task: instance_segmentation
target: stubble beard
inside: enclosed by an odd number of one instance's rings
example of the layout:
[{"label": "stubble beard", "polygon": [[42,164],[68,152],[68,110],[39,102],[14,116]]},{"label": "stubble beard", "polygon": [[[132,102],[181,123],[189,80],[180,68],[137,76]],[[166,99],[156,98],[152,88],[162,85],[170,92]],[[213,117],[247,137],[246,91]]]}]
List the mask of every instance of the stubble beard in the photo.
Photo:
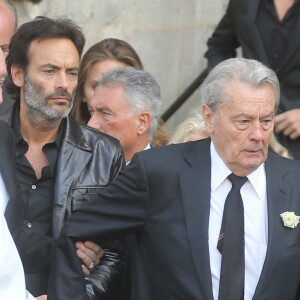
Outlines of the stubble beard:
[{"label": "stubble beard", "polygon": [[[39,85],[31,81],[27,73],[25,71],[24,82],[24,101],[28,115],[29,121],[32,125],[36,127],[40,127],[53,128],[57,126],[63,118],[67,117],[71,110],[74,102],[75,90],[71,95],[67,90],[59,89],[48,95],[43,92],[43,88]],[[68,98],[70,102],[69,106],[63,111],[50,106],[47,102],[51,99],[58,96],[62,96]]]}]

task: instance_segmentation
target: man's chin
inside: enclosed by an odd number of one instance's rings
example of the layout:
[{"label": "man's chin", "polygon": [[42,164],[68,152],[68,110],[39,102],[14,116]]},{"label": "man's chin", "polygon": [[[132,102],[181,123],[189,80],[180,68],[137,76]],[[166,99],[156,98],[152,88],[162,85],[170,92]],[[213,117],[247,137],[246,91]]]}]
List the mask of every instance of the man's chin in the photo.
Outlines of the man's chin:
[{"label": "man's chin", "polygon": [[246,159],[248,160],[245,163],[245,167],[249,169],[254,170],[258,168],[261,164],[265,162],[266,158],[262,157],[264,156],[259,156],[261,157]]},{"label": "man's chin", "polygon": [[66,109],[61,110],[55,109],[51,109],[53,110],[48,110],[43,112],[44,116],[49,120],[58,120],[67,117],[70,111],[70,109],[66,110]]},{"label": "man's chin", "polygon": [[51,115],[56,118],[59,119],[59,118],[63,118],[67,117],[71,110],[71,109],[70,105],[54,105],[56,106],[52,106],[51,109],[48,110],[48,115],[51,116]]}]

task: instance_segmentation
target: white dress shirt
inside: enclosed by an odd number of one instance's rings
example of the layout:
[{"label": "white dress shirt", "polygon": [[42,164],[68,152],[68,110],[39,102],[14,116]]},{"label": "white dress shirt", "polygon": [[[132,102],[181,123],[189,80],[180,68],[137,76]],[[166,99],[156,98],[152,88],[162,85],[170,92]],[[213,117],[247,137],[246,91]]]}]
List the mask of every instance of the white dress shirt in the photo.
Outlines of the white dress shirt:
[{"label": "white dress shirt", "polygon": [[[151,145],[148,143],[144,149],[143,148],[143,152],[145,150],[151,149]],[[132,161],[128,161],[126,164],[126,167],[130,162]]]},{"label": "white dress shirt", "polygon": [[[266,177],[264,164],[261,164],[257,169],[247,176],[248,180],[241,189],[241,194],[243,201],[244,208],[245,252],[245,287],[244,300],[252,300],[263,266],[266,254],[268,237],[267,234],[268,229],[267,208]],[[224,205],[227,195],[231,189],[231,183],[227,177],[232,173],[217,153],[212,142],[211,142],[211,198],[209,224],[209,248],[213,293],[214,299],[218,300],[221,263],[221,255],[217,248],[217,243],[220,231],[222,221]]]},{"label": "white dress shirt", "polygon": [[6,220],[4,216],[5,210],[9,199],[6,188],[3,181],[1,174],[0,175],[0,238],[1,242],[0,249],[0,300],[23,300],[36,299],[25,290],[25,283],[23,267],[17,250],[8,228]]}]

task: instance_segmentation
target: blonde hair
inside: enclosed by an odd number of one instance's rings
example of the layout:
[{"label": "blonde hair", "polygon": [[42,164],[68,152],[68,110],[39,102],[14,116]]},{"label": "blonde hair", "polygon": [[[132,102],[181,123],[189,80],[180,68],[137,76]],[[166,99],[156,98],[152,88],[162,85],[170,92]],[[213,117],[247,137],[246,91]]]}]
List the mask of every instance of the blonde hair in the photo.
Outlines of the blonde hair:
[{"label": "blonde hair", "polygon": [[195,108],[190,112],[189,117],[176,127],[175,131],[174,132],[169,141],[169,144],[174,144],[187,142],[191,140],[194,140],[194,137],[198,135],[202,135],[206,137],[208,137],[208,136],[202,114],[200,110],[200,108]]},{"label": "blonde hair", "polygon": [[270,139],[270,141],[269,146],[278,154],[284,157],[288,158],[292,158],[288,151],[284,146],[279,143],[276,137],[273,133]]}]

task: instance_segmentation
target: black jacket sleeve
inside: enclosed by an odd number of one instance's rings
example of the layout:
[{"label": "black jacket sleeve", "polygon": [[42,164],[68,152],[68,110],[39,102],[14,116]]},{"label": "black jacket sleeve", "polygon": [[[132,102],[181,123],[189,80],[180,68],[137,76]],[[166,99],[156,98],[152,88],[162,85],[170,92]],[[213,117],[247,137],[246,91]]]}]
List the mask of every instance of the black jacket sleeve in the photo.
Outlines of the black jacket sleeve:
[{"label": "black jacket sleeve", "polygon": [[[111,294],[120,281],[121,272],[122,272],[124,264],[124,240],[116,240],[112,242],[107,242],[101,245],[104,251],[104,255],[102,256],[98,265],[94,269],[91,273],[90,276],[85,278],[86,282],[86,289],[87,295],[89,300],[102,300],[109,299]],[[114,163],[111,172],[112,175],[111,180],[113,181],[124,167],[125,166],[122,153],[117,153],[115,157]]]},{"label": "black jacket sleeve", "polygon": [[236,57],[236,48],[240,47],[237,35],[234,21],[233,12],[234,1],[230,0],[227,10],[217,27],[210,38],[209,38],[207,43],[208,49],[204,56],[208,59],[208,65],[209,69],[213,68],[217,64],[224,60],[231,58]]}]

